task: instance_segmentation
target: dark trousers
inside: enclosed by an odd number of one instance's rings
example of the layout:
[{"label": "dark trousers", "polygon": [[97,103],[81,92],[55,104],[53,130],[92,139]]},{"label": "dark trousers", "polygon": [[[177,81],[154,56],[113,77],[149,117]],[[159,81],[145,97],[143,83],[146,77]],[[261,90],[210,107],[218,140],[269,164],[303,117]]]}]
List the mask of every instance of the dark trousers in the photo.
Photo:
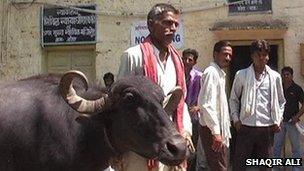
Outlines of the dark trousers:
[{"label": "dark trousers", "polygon": [[[197,118],[191,118],[192,126],[192,137],[191,137],[194,147],[197,148],[198,136],[199,134],[198,133],[199,119]],[[194,155],[193,153],[188,160],[188,166],[187,171],[195,171],[196,167],[196,162],[197,158],[196,151]]]},{"label": "dark trousers", "polygon": [[227,147],[225,146],[223,146],[221,150],[219,152],[215,152],[212,148],[213,141],[213,137],[211,132],[209,128],[206,126],[201,126],[200,124],[199,129],[199,133],[201,137],[202,145],[205,152],[207,162],[209,167],[211,171],[226,171],[228,170],[227,161]]},{"label": "dark trousers", "polygon": [[[237,133],[235,149],[233,167],[233,171],[244,171],[246,170],[245,161],[246,163],[246,158],[267,158],[271,157],[273,143],[274,135],[273,128],[272,126],[266,127],[254,127],[242,125],[240,129]],[[260,170],[272,170],[265,167],[259,167]]]}]

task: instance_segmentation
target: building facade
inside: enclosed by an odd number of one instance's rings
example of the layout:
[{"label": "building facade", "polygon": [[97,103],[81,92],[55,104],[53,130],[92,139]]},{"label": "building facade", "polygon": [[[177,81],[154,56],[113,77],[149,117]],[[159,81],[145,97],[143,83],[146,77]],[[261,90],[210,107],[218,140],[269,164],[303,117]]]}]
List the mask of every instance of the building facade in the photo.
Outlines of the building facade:
[{"label": "building facade", "polygon": [[[80,68],[87,72],[91,78],[100,79],[100,76],[109,71],[117,73],[121,55],[124,50],[131,45],[133,23],[146,21],[146,14],[152,5],[162,1],[141,1],[137,0],[127,1],[89,1],[69,0],[63,1],[41,0],[2,0],[0,5],[0,42],[1,57],[0,62],[0,78],[3,80],[23,78],[31,75],[49,72],[61,72],[67,69],[75,69]],[[248,53],[248,46],[253,39],[261,38],[271,41],[273,58],[271,65],[278,70],[285,65],[293,66],[295,73],[295,80],[300,83],[304,82],[301,70],[302,64],[301,48],[304,36],[302,15],[301,11],[304,7],[304,2],[300,0],[289,1],[277,0],[244,0],[235,2],[240,2],[236,7],[229,9],[228,3],[234,5],[235,1],[215,0],[174,0],[170,2],[182,11],[182,43],[179,47],[180,50],[190,47],[198,50],[200,54],[198,65],[202,68],[206,67],[212,59],[212,47],[215,42],[222,39],[231,41],[235,47],[235,58],[229,71],[232,80],[235,71],[247,63]],[[80,5],[95,5],[96,25],[96,39],[94,43],[48,45],[42,46],[42,32],[43,8],[75,7]],[[257,9],[265,5],[265,1],[270,2],[270,6],[265,9]]]},{"label": "building facade", "polygon": [[[145,22],[148,11],[154,4],[162,2],[169,2],[182,11],[181,20],[182,26],[181,37],[176,37],[180,50],[191,48],[197,49],[199,53],[198,66],[203,69],[212,61],[212,52],[214,43],[219,40],[230,40],[234,46],[234,56],[232,64],[228,70],[228,80],[231,84],[236,71],[249,65],[250,61],[249,52],[249,45],[253,39],[267,39],[272,45],[270,66],[279,71],[282,67],[287,65],[294,68],[294,79],[303,87],[304,79],[304,19],[304,0],[298,0],[222,0],[175,0],[165,1],[153,0],[149,1],[135,0],[104,0],[100,1],[92,0],[0,0],[0,81],[13,80],[38,74],[52,72],[62,72],[72,69],[79,69],[86,73],[90,79],[101,80],[104,73],[109,72],[117,74],[121,55],[125,49],[129,47],[136,35],[142,34],[135,31],[139,22]],[[93,29],[94,35],[94,40],[90,42],[71,43],[63,44],[57,43],[51,44],[43,43],[43,36],[47,34],[42,24],[46,16],[44,10],[48,8],[61,8],[79,11],[80,6],[93,6],[96,8],[87,12],[94,15],[95,27],[85,27]],[[55,27],[49,34],[55,33]],[[57,42],[63,42],[59,38]]]},{"label": "building facade", "polygon": [[[68,69],[82,69],[92,78],[100,79],[100,76],[109,71],[117,74],[121,53],[131,45],[133,23],[146,20],[146,14],[153,5],[162,1],[141,1],[137,0],[123,1],[107,0],[103,1],[85,0],[68,0],[64,1],[46,0],[2,0],[0,5],[0,42],[1,57],[0,62],[0,78],[3,80],[23,78],[31,75],[49,72],[62,72]],[[304,9],[304,2],[300,0],[289,1],[277,0],[246,0],[240,1],[212,0],[172,0],[171,3],[182,11],[182,43],[179,47],[180,50],[191,47],[197,49],[200,54],[198,65],[202,68],[206,67],[212,59],[212,47],[215,42],[222,39],[231,41],[235,47],[235,58],[229,70],[232,79],[235,71],[248,63],[248,46],[252,40],[259,38],[270,40],[272,47],[272,57],[271,66],[279,70],[285,65],[293,66],[295,73],[295,80],[300,83],[304,82],[301,70],[302,66],[303,54],[301,57],[301,48],[304,38],[303,28],[304,24],[303,15],[300,11]],[[75,7],[80,5],[95,5],[96,25],[95,29],[96,39],[94,43],[48,45],[42,46],[42,32],[43,8]],[[232,5],[239,2],[241,3],[229,8],[228,4]]]}]

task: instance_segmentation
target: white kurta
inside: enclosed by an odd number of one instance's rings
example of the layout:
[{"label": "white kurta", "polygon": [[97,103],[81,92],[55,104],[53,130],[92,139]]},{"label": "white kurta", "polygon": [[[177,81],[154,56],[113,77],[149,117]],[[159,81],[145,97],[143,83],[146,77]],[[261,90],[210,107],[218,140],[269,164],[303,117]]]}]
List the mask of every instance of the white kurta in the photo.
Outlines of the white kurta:
[{"label": "white kurta", "polygon": [[[245,69],[241,70],[236,73],[231,92],[229,104],[230,104],[231,116],[234,122],[241,121],[243,125],[254,126],[269,126],[275,124],[279,125],[282,120],[285,102],[286,102],[284,97],[282,83],[281,79],[280,74],[266,66],[265,78],[262,82],[258,82],[255,78],[254,70],[252,65]],[[266,90],[269,93],[265,93]]]},{"label": "white kurta", "polygon": [[218,134],[222,135],[223,139],[223,143],[229,148],[229,138],[231,137],[230,130],[230,120],[229,116],[228,103],[225,90],[225,78],[226,74],[215,62],[211,62],[210,66],[205,69],[202,76],[201,87],[198,100],[198,104],[201,109],[202,114],[200,118],[200,124],[203,126],[207,126],[211,131],[213,135]]},{"label": "white kurta", "polygon": [[[138,75],[143,75],[143,61],[142,52],[140,48],[140,44],[130,48],[125,51],[122,56],[118,76],[118,78],[131,74]],[[159,56],[159,50],[153,46],[154,54],[157,58],[157,68],[158,80],[157,84],[163,89],[165,95],[173,89],[176,85],[176,72],[174,64],[171,56],[169,56],[165,65],[160,61]],[[143,171],[148,170],[147,165],[147,159],[144,158],[132,152],[130,152],[124,156],[124,171],[132,171],[139,170]],[[192,134],[192,125],[190,117],[186,103],[184,103],[183,122],[184,130]],[[164,166],[160,164],[160,168]]]}]

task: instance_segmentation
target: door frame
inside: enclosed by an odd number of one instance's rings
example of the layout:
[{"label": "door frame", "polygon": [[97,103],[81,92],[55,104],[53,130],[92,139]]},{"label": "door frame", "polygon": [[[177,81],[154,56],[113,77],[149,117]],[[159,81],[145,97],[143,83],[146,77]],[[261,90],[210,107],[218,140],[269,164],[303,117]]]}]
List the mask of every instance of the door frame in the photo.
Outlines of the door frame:
[{"label": "door frame", "polygon": [[[268,41],[270,45],[277,45],[278,47],[278,66],[278,73],[283,68],[285,63],[284,54],[284,40],[282,39],[269,39],[271,40],[266,39],[264,39]],[[250,46],[252,42],[255,39],[251,40],[226,40],[230,42],[232,46]],[[225,70],[227,74],[226,79],[226,90],[229,90],[226,92],[230,92],[230,91],[232,83],[229,78],[230,73],[228,68]],[[233,81],[232,79],[231,81]]]},{"label": "door frame", "polygon": [[[273,39],[269,40],[265,39],[269,42],[270,45],[277,45],[278,47],[278,70],[282,69],[284,66],[284,40],[282,39],[275,40]],[[233,46],[241,46],[243,45],[250,46],[253,40],[233,40],[229,41],[232,45]]]}]

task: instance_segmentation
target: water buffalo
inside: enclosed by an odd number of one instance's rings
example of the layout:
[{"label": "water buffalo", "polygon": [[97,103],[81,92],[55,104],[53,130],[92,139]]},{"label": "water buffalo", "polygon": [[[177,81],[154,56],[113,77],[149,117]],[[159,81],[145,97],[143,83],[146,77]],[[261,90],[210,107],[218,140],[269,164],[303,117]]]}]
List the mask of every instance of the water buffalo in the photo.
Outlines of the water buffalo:
[{"label": "water buffalo", "polygon": [[[186,141],[177,131],[162,107],[163,95],[161,88],[144,77],[134,76],[121,79],[114,83],[108,95],[103,93],[99,86],[88,86],[85,76],[77,71],[71,71],[61,77],[53,74],[37,76],[14,82],[0,84],[0,170],[8,171],[13,170],[31,171],[42,170],[52,171],[63,170],[86,170],[90,171],[101,170],[107,167],[110,159],[127,151],[133,151],[146,158],[157,158],[162,162],[169,165],[175,165],[181,163],[186,157]],[[87,92],[83,87],[88,88]]]}]

